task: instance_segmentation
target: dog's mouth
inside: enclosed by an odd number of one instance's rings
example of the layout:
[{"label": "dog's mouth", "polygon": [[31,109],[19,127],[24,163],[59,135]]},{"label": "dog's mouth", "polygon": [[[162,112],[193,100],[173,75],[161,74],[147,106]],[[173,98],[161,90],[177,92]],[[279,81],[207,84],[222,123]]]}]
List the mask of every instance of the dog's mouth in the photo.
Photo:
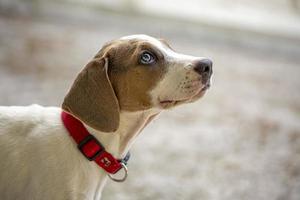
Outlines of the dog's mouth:
[{"label": "dog's mouth", "polygon": [[159,100],[159,102],[162,108],[168,108],[173,107],[180,104],[184,103],[193,102],[201,97],[205,94],[206,90],[208,90],[210,88],[210,84],[209,83],[205,85],[203,85],[205,86],[201,88],[197,93],[192,96],[188,98],[177,100]]},{"label": "dog's mouth", "polygon": [[165,108],[169,108],[177,105],[180,103],[182,103],[186,100],[162,100],[164,101],[160,101],[160,103],[161,107]]}]

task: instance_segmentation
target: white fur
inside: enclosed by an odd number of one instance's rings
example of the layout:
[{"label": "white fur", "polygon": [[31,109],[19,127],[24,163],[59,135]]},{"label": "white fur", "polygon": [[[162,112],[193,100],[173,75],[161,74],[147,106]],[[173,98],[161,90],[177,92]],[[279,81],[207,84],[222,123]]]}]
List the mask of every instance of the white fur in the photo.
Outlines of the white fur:
[{"label": "white fur", "polygon": [[[25,107],[0,107],[0,157],[1,161],[0,170],[0,200],[20,199],[25,200],[41,199],[45,200],[88,199],[99,199],[105,182],[107,178],[107,174],[97,165],[93,162],[89,162],[78,150],[75,143],[63,125],[60,117],[61,109],[56,107],[43,107],[36,105]],[[149,117],[158,111],[148,110],[149,111],[130,113],[121,113],[121,119],[120,128],[114,133],[102,133],[87,127],[93,135],[99,139],[108,151],[118,158],[122,157],[131,145],[134,139]]]},{"label": "white fur", "polygon": [[[31,200],[66,200],[71,199],[86,200],[99,199],[104,185],[107,179],[107,174],[98,165],[93,162],[89,162],[78,150],[76,144],[69,135],[62,123],[60,116],[62,109],[57,107],[44,107],[36,105],[25,107],[0,107],[0,200],[10,200],[14,199]],[[192,70],[192,61],[199,58],[176,53],[168,48],[157,39],[143,35],[135,35],[122,38],[123,40],[136,38],[146,40],[157,47],[171,63],[165,76],[150,93],[156,107],[146,111],[130,112],[120,112],[120,125],[117,131],[113,133],[105,133],[86,127],[104,146],[108,152],[112,153],[116,158],[122,158],[130,148],[137,136],[149,121],[150,117],[158,114],[161,110],[158,100],[183,100],[196,94],[202,87],[197,80],[199,75]]]}]

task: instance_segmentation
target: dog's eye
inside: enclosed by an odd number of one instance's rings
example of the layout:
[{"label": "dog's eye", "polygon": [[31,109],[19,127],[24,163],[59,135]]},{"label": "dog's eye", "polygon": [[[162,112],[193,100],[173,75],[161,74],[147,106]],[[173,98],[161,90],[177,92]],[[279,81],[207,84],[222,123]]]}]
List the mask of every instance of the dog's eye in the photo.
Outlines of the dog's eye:
[{"label": "dog's eye", "polygon": [[148,51],[145,51],[141,54],[140,61],[142,64],[153,64],[156,60],[152,53]]}]

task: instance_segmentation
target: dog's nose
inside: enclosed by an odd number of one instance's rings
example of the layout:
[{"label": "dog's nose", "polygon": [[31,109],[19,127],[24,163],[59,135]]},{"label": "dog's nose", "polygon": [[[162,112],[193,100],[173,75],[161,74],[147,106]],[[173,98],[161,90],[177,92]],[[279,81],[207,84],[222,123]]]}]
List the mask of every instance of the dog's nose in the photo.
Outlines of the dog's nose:
[{"label": "dog's nose", "polygon": [[212,66],[213,64],[211,60],[207,59],[202,59],[202,60],[195,62],[194,66],[195,64],[194,70],[201,75],[205,75],[203,74],[210,75],[212,72]]}]

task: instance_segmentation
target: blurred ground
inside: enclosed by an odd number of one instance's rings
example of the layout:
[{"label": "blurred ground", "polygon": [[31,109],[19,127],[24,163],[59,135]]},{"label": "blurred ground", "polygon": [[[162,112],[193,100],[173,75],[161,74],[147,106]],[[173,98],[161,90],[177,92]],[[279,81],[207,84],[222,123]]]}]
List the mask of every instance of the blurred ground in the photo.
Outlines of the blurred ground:
[{"label": "blurred ground", "polygon": [[214,75],[212,88],[203,99],[196,103],[178,108],[164,113],[145,129],[132,150],[132,158],[129,164],[130,176],[125,184],[109,183],[104,192],[103,200],[151,200],[155,199],[192,200],[300,200],[300,49],[300,41],[295,38],[270,37],[246,32],[234,32],[213,27],[201,26],[196,23],[177,22],[159,18],[143,17],[139,15],[125,15],[97,10],[83,10],[79,8],[56,7],[52,5],[33,15],[8,13],[0,14],[0,105],[25,105],[36,103],[43,105],[59,105],[76,74],[101,47],[104,42],[124,35],[140,33],[166,38],[176,50],[189,54],[212,58],[214,62]]}]

